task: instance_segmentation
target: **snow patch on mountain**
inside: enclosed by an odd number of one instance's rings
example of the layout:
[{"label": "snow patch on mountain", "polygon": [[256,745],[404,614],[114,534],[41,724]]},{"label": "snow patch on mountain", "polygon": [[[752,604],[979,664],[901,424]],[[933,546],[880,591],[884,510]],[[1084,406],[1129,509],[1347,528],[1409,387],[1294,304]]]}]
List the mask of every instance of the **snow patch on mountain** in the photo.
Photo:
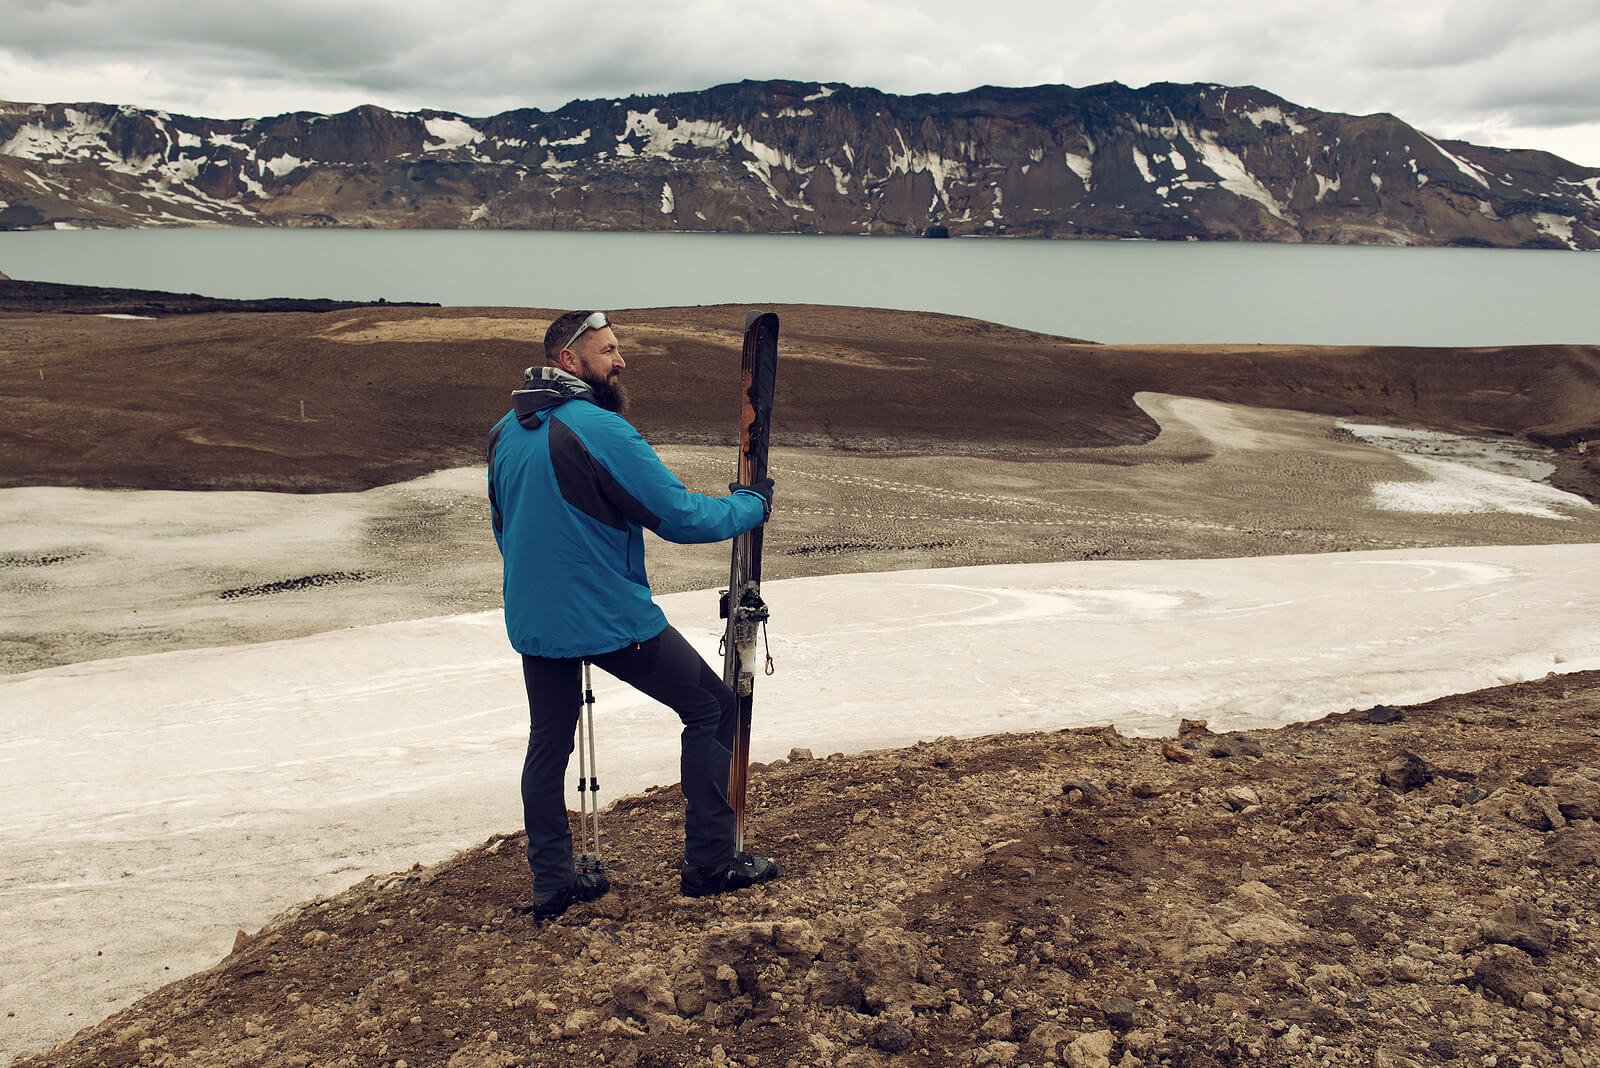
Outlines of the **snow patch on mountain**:
[{"label": "snow patch on mountain", "polygon": [[815,212],[815,207],[805,202],[788,197],[779,191],[772,179],[773,169],[779,168],[803,175],[809,175],[815,168],[797,168],[792,157],[756,139],[746,131],[740,130],[736,142],[754,158],[742,161],[743,168],[761,182],[772,199],[796,210]]},{"label": "snow patch on mountain", "polygon": [[825,161],[826,166],[831,170],[834,179],[836,191],[843,196],[848,193],[851,176],[835,162],[831,158]]},{"label": "snow patch on mountain", "polygon": [[305,165],[305,161],[294,155],[287,153],[265,161],[258,161],[258,173],[265,173],[269,172],[275,177],[281,177]]},{"label": "snow patch on mountain", "polygon": [[1583,181],[1573,181],[1569,179],[1558,179],[1557,184],[1568,187],[1574,191],[1575,195],[1585,196],[1590,200],[1600,203],[1600,175]]},{"label": "snow patch on mountain", "polygon": [[1154,182],[1154,178],[1150,169],[1148,157],[1135,145],[1131,150],[1134,163],[1144,180],[1148,183]]},{"label": "snow patch on mountain", "polygon": [[540,146],[574,146],[588,143],[592,135],[592,128],[586,128],[580,133],[564,139],[552,140],[541,138]]},{"label": "snow patch on mountain", "polygon": [[1068,167],[1079,179],[1087,190],[1092,188],[1093,162],[1089,156],[1079,154],[1068,151],[1065,155],[1065,162]]},{"label": "snow patch on mountain", "polygon": [[110,125],[103,120],[95,120],[71,107],[62,111],[68,125],[61,129],[53,129],[40,122],[25,124],[0,149],[0,154],[38,161],[63,162],[97,162],[112,155],[105,142]]},{"label": "snow patch on mountain", "polygon": [[678,145],[708,148],[729,144],[734,138],[733,132],[719,122],[712,120],[676,120],[669,126],[660,119],[656,108],[647,112],[629,111],[624,126],[624,131],[618,138],[619,143],[641,137],[646,141],[641,151],[646,155],[669,159]]},{"label": "snow patch on mountain", "polygon": [[459,118],[436,117],[427,119],[424,123],[427,133],[427,140],[439,144],[427,144],[425,148],[426,152],[440,152],[468,146],[481,142],[484,138],[483,134],[469,123]]},{"label": "snow patch on mountain", "polygon": [[1492,188],[1485,171],[1481,168],[1448,151],[1436,141],[1424,134],[1424,139],[1468,177],[1481,184],[1486,189]]},{"label": "snow patch on mountain", "polygon": [[1241,116],[1260,128],[1266,123],[1271,123],[1285,127],[1294,134],[1299,134],[1307,132],[1308,128],[1287,117],[1281,108],[1274,106],[1268,106],[1245,112],[1240,112]]},{"label": "snow patch on mountain", "polygon": [[1272,194],[1252,176],[1245,164],[1235,153],[1219,144],[1215,132],[1208,130],[1195,131],[1186,124],[1181,124],[1184,139],[1199,155],[1201,164],[1218,177],[1215,183],[1191,179],[1183,183],[1183,187],[1193,189],[1217,186],[1237,196],[1257,202],[1276,218],[1286,220],[1283,208]]},{"label": "snow patch on mountain", "polygon": [[936,193],[934,208],[950,209],[947,185],[952,174],[964,176],[967,172],[966,166],[959,161],[949,161],[938,153],[910,149],[900,131],[895,130],[899,151],[890,150],[889,165],[889,174],[927,173],[932,178]]},{"label": "snow patch on mountain", "polygon": [[1532,221],[1543,232],[1557,239],[1570,248],[1577,248],[1574,238],[1573,227],[1576,220],[1572,217],[1568,217],[1548,212],[1540,212],[1531,216]]}]

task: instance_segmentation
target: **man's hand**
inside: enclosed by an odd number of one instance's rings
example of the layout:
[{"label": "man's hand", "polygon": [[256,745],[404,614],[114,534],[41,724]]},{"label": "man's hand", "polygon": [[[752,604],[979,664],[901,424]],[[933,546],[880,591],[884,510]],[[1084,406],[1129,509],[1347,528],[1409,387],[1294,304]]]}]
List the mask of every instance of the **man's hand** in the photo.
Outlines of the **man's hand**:
[{"label": "man's hand", "polygon": [[753,492],[762,498],[765,506],[763,522],[770,518],[773,498],[774,482],[772,478],[766,477],[752,484],[729,483],[730,492],[737,492],[741,490]]}]

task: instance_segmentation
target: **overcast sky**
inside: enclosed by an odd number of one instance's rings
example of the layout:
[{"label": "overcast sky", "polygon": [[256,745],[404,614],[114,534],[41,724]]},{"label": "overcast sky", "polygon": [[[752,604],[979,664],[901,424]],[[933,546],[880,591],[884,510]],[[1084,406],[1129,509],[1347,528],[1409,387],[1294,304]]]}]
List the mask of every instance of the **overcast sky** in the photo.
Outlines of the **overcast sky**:
[{"label": "overcast sky", "polygon": [[297,110],[335,112],[368,102],[399,110],[434,108],[479,117],[522,105],[551,110],[572,99],[700,89],[750,77],[837,81],[899,93],[959,91],[981,85],[1207,82],[1257,85],[1305,107],[1348,113],[1390,112],[1433,135],[1504,147],[1546,149],[1588,166],[1600,166],[1600,13],[1597,0],[1212,0],[810,0],[780,4],[759,0],[589,0],[587,4],[499,0],[208,0],[0,0],[0,99],[48,102],[95,100],[221,118],[262,116]]}]

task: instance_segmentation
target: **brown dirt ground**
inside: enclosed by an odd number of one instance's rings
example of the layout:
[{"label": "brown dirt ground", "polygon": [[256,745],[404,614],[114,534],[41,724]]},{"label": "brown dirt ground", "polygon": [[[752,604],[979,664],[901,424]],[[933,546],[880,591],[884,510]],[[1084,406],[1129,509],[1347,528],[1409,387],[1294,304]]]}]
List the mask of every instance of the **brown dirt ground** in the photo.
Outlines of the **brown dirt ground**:
[{"label": "brown dirt ground", "polygon": [[672,786],[618,802],[602,825],[617,889],[541,928],[530,921],[521,838],[500,836],[433,868],[370,879],[335,897],[308,902],[248,936],[217,967],[174,983],[22,1068],[142,1065],[226,1066],[801,1065],[1270,1065],[1595,1064],[1600,1034],[1600,673],[1592,672],[1274,730],[1215,735],[1192,723],[1173,741],[1122,738],[1109,728],[924,743],[909,749],[811,759],[804,752],[753,770],[751,842],[789,865],[781,882],[706,902],[676,894],[682,795]]}]

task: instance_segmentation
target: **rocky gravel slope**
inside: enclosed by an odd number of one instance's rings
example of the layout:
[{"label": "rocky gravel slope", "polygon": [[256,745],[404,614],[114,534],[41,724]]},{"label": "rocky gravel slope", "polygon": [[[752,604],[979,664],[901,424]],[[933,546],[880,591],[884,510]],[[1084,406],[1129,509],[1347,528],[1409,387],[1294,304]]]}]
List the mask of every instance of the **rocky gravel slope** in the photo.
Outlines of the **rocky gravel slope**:
[{"label": "rocky gravel slope", "polygon": [[436,867],[370,879],[335,897],[307,903],[239,942],[217,967],[169,986],[21,1068],[130,1065],[510,1068],[516,1065],[1074,1065],[1564,1065],[1600,1064],[1600,673],[1589,671],[1394,710],[1381,707],[1278,730],[1216,735],[1190,722],[1175,739],[1126,738],[1109,729],[927,742],[909,749],[815,759],[803,752],[753,771],[752,846],[779,855],[790,869],[784,881],[720,899],[690,900],[676,894],[682,797],[674,786],[619,800],[605,815],[604,832],[617,890],[542,927],[533,924],[519,836],[497,837]]}]

